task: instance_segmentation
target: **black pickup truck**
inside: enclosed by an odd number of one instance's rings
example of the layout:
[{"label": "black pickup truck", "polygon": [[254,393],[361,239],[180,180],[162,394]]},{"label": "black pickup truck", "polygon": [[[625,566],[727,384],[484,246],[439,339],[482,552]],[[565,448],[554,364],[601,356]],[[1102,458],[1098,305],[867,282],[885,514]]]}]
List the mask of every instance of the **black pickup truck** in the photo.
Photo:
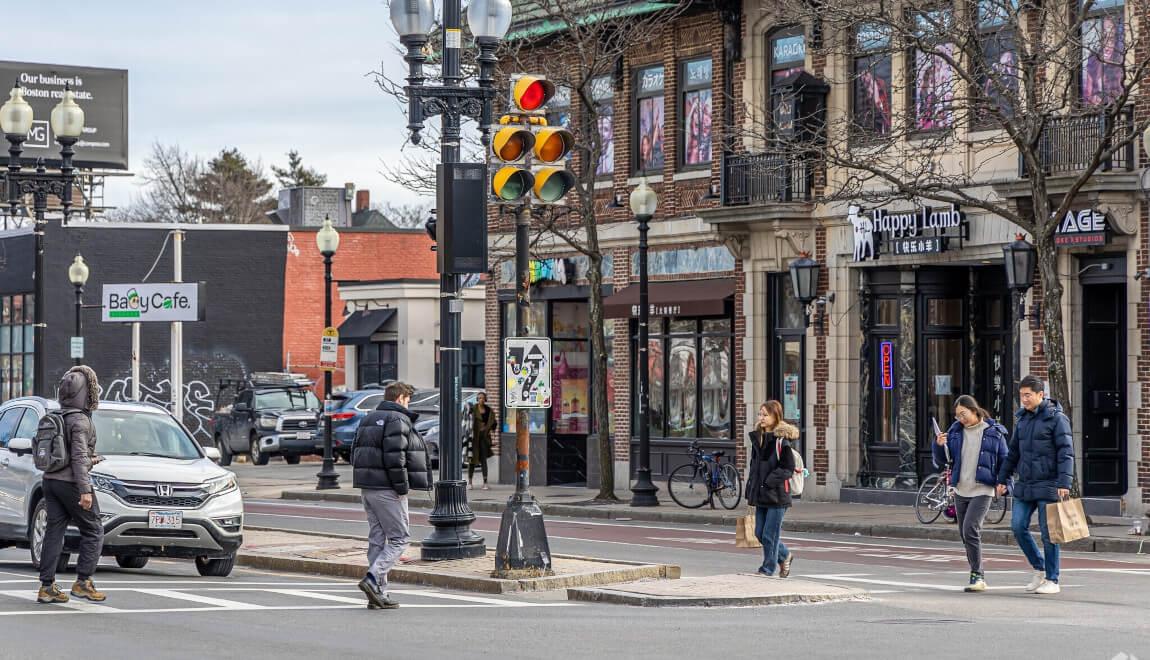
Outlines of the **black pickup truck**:
[{"label": "black pickup truck", "polygon": [[302,455],[322,454],[322,440],[316,433],[319,415],[322,405],[311,389],[313,382],[300,374],[257,372],[243,380],[224,379],[220,381],[217,403],[234,394],[234,403],[216,411],[212,421],[212,430],[216,446],[220,452],[220,465],[230,465],[233,455],[247,453],[254,465],[266,465],[271,456],[282,456],[288,464],[298,464]]}]

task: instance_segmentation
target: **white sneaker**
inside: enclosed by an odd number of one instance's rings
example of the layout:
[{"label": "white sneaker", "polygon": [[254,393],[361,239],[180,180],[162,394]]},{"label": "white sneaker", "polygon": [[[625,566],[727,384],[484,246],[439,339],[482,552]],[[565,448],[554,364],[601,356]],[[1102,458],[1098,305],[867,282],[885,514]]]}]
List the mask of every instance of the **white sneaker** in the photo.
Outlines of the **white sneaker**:
[{"label": "white sneaker", "polygon": [[1060,593],[1060,585],[1056,582],[1054,582],[1044,579],[1034,592],[1036,594],[1047,595],[1051,595]]},{"label": "white sneaker", "polygon": [[1025,589],[1026,593],[1035,593],[1041,584],[1046,581],[1044,571],[1035,571],[1031,580],[1027,585]]}]

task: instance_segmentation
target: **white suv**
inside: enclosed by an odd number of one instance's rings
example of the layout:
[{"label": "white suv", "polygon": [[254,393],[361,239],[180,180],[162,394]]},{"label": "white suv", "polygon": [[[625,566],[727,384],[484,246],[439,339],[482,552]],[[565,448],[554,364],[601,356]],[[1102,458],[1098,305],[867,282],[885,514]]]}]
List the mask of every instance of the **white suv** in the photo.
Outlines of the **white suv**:
[{"label": "white suv", "polygon": [[[230,574],[242,539],[243,503],[234,474],[216,465],[217,450],[201,448],[188,431],[164,408],[150,404],[102,402],[93,414],[97,438],[97,453],[106,459],[92,467],[91,479],[104,525],[103,556],[114,556],[122,568],[143,568],[151,556],[194,559],[200,575],[222,577]],[[0,547],[14,545],[29,547],[33,566],[39,565],[47,517],[41,494],[41,472],[34,467],[30,446],[40,419],[49,410],[57,408],[57,402],[37,397],[27,397],[6,401],[0,408]],[[59,567],[63,571],[79,537],[76,530],[69,528]]]}]

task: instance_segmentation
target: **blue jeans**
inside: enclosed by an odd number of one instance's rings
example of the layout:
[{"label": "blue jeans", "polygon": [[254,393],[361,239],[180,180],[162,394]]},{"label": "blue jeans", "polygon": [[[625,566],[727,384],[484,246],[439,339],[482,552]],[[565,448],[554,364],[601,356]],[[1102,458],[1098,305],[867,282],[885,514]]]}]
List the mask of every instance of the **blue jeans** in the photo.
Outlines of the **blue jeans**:
[{"label": "blue jeans", "polygon": [[[1054,502],[1049,500],[1027,501],[1016,498],[1013,501],[1011,528],[1020,548],[1035,571],[1045,571],[1046,580],[1059,582],[1059,564],[1060,546],[1051,542],[1047,524],[1046,505]],[[1040,554],[1036,543],[1029,532],[1030,522],[1037,509],[1038,517],[1045,554]]]},{"label": "blue jeans", "polygon": [[784,560],[790,555],[789,551],[781,539],[781,529],[786,507],[770,507],[756,506],[755,513],[755,534],[762,545],[764,558],[760,571],[770,575],[774,574],[779,562]]}]

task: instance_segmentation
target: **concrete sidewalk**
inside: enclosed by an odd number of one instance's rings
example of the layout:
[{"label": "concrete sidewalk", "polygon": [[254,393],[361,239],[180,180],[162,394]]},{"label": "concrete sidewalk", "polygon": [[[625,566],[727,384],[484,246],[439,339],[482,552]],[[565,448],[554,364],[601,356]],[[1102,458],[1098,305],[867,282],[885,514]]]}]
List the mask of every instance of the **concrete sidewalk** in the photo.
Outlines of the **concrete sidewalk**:
[{"label": "concrete sidewalk", "polygon": [[708,607],[757,606],[828,602],[866,599],[866,592],[861,589],[831,585],[798,578],[778,579],[746,574],[729,574],[671,580],[646,580],[627,584],[590,588],[572,588],[567,591],[569,600],[651,607]]},{"label": "concrete sidewalk", "polygon": [[[879,537],[959,541],[957,527],[942,517],[930,525],[919,524],[911,507],[853,503],[799,501],[787,512],[783,529],[789,532],[832,533]],[[598,491],[579,488],[550,486],[531,488],[545,515],[551,516],[730,526],[747,511],[744,505],[733,511],[718,509],[684,509],[674,504],[663,490],[660,494],[661,507],[632,508],[625,500],[617,503],[602,503],[592,500]],[[1150,537],[1129,535],[1132,519],[1093,517],[1090,538],[1066,544],[1067,550],[1142,554],[1150,552]],[[299,488],[297,481],[278,493],[284,499],[360,503],[358,491],[347,487],[334,491],[319,491]],[[514,487],[505,485],[493,485],[490,490],[473,489],[468,492],[471,508],[477,512],[502,512]],[[1009,527],[1009,513],[1002,523],[984,527],[983,542],[992,544],[1014,545],[1015,541]],[[413,507],[430,509],[433,503],[422,493],[413,493],[410,500]],[[616,493],[621,498],[629,497],[629,492]],[[270,489],[271,484],[261,484],[262,489]]]}]

